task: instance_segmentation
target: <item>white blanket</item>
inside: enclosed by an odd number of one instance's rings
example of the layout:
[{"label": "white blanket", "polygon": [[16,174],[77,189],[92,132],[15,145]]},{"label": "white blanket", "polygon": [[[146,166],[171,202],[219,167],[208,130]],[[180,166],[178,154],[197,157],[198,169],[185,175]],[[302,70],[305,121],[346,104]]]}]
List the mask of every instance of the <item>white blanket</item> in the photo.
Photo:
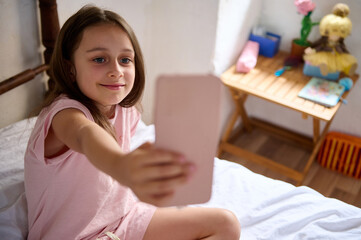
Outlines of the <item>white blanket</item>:
[{"label": "white blanket", "polygon": [[[234,212],[237,216],[241,224],[241,239],[325,239],[361,239],[361,209],[355,207],[335,199],[327,198],[307,187],[297,187],[281,181],[274,180],[252,172],[240,165],[215,158],[213,191],[211,200],[207,203],[198,206],[226,208]],[[24,193],[23,176],[23,156],[34,119],[30,121],[24,120],[0,130],[0,239],[24,239],[27,233],[26,200]],[[141,122],[132,143],[132,149],[147,141],[154,141],[154,126],[147,126]]]}]

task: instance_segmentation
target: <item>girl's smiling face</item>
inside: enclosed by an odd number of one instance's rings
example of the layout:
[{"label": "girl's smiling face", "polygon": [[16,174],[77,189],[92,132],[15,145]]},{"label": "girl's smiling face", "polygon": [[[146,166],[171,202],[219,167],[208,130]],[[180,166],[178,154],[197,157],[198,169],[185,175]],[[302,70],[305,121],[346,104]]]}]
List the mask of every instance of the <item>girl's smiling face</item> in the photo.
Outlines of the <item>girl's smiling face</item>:
[{"label": "girl's smiling face", "polygon": [[101,24],[86,28],[83,33],[78,48],[74,51],[73,60],[75,68],[75,78],[80,90],[89,98],[93,100],[102,113],[108,116],[112,116],[113,106],[121,102],[129,93],[133,86],[135,77],[134,50],[131,42],[127,34],[119,26],[112,24]]}]

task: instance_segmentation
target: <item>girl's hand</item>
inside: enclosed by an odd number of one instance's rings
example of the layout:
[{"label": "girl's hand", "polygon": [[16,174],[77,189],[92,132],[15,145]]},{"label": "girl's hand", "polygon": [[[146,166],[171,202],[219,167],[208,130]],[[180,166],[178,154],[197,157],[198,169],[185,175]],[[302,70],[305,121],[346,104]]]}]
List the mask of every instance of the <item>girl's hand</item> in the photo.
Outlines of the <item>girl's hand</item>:
[{"label": "girl's hand", "polygon": [[121,161],[117,161],[118,174],[119,178],[118,181],[123,184],[131,188],[139,200],[158,206],[172,197],[176,188],[181,185],[187,182],[195,168],[194,165],[186,161],[182,155],[162,150],[156,149],[151,143],[145,143],[137,149],[123,156]]}]

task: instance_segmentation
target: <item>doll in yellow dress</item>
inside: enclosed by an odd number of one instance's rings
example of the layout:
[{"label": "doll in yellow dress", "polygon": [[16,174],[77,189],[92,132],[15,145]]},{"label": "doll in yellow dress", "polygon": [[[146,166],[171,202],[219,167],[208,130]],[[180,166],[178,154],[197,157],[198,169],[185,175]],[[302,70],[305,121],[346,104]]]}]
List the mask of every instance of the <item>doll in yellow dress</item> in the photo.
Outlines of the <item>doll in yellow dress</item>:
[{"label": "doll in yellow dress", "polygon": [[357,67],[357,59],[349,53],[344,43],[344,39],[350,34],[352,28],[352,24],[349,18],[347,17],[349,13],[349,7],[345,4],[339,3],[334,6],[332,15],[331,13],[322,18],[319,26],[320,30],[321,38],[315,42],[308,48],[305,51],[304,57],[305,63],[314,66],[318,66],[322,75],[326,75],[329,73],[338,72],[342,72],[349,76],[353,75]]}]

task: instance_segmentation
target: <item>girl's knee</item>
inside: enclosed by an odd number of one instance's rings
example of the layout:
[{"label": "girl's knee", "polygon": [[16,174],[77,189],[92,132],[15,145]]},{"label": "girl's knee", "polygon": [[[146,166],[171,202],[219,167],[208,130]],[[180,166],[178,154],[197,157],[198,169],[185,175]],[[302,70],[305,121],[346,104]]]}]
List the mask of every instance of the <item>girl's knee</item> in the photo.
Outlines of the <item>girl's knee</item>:
[{"label": "girl's knee", "polygon": [[234,213],[228,210],[226,210],[222,209],[219,215],[219,221],[220,219],[219,226],[223,228],[225,239],[236,239],[238,240],[240,237],[241,227],[239,222],[237,218]]}]

